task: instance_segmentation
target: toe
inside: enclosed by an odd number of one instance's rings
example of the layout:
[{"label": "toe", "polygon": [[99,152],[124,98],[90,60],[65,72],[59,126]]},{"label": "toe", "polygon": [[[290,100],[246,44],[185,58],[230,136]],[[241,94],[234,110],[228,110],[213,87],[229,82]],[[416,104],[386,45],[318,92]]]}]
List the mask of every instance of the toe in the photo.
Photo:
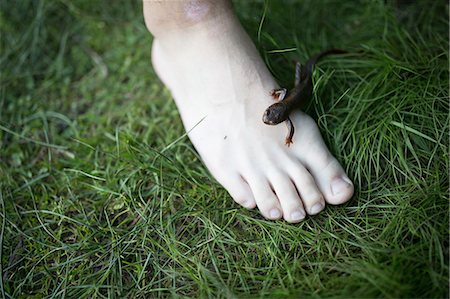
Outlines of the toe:
[{"label": "toe", "polygon": [[265,218],[273,220],[280,219],[282,216],[282,209],[279,202],[270,185],[266,178],[258,175],[251,175],[246,177],[255,199],[257,205],[261,213]]},{"label": "toe", "polygon": [[272,174],[270,179],[271,185],[272,185],[277,196],[283,211],[283,218],[290,223],[294,223],[302,221],[305,217],[305,212],[303,207],[302,202],[296,189],[294,185],[288,175],[286,174],[271,172]]},{"label": "toe", "polygon": [[314,179],[310,173],[301,164],[297,163],[298,164],[290,164],[295,166],[289,169],[289,174],[297,189],[302,199],[303,205],[309,215],[313,215],[317,214],[324,209],[325,205],[325,201]]},{"label": "toe", "polygon": [[338,161],[331,155],[323,143],[310,152],[310,154],[300,160],[308,169],[313,176],[317,184],[327,203],[334,204],[341,204],[349,200],[353,194],[354,190],[353,184]]},{"label": "toe", "polygon": [[324,173],[325,174],[324,178],[325,182],[322,184],[324,190],[326,187],[327,196],[326,194],[327,200],[330,204],[341,204],[347,202],[352,196],[354,192],[354,187],[352,182],[345,173],[338,161],[333,158],[333,161],[325,168]]},{"label": "toe", "polygon": [[221,185],[226,189],[235,202],[244,207],[250,209],[256,208],[256,202],[252,192],[249,186],[246,181],[242,177],[242,176],[237,173],[233,173],[229,174],[221,172],[220,174],[216,175],[216,178]]}]

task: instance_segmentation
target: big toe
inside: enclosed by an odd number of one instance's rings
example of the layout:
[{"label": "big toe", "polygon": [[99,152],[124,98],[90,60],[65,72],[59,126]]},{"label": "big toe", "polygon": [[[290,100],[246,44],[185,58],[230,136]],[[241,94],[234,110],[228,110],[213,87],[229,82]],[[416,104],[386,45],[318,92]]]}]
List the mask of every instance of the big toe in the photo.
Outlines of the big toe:
[{"label": "big toe", "polygon": [[301,160],[313,176],[327,203],[335,205],[342,204],[348,201],[352,196],[354,192],[354,188],[353,184],[338,161],[331,155],[326,147],[322,147],[322,148],[313,152],[310,157]]},{"label": "big toe", "polygon": [[339,175],[341,176],[336,176],[331,180],[330,185],[331,193],[327,197],[327,201],[331,204],[340,204],[344,203],[349,200],[352,196],[354,192],[354,187],[352,181],[344,174]]},{"label": "big toe", "polygon": [[323,194],[325,198],[328,203],[336,205],[344,203],[348,201],[352,196],[354,192],[354,187],[352,182],[347,175],[337,160],[333,156],[332,160],[327,167],[314,175]]}]

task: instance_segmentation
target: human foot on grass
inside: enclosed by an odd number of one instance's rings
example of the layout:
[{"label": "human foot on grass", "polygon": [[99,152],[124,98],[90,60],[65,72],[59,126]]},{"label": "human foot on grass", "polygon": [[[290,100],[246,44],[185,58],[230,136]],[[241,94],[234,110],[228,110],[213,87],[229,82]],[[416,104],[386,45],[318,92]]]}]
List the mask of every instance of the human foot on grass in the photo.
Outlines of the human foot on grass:
[{"label": "human foot on grass", "polygon": [[[179,22],[174,26],[151,21],[144,1],[144,12],[148,28],[155,36],[152,49],[152,61],[157,74],[172,93],[189,137],[213,176],[220,182],[237,203],[247,208],[257,207],[265,218],[274,220],[282,218],[292,223],[301,221],[307,214],[314,215],[320,212],[327,204],[340,204],[346,202],[353,195],[353,185],[339,163],[326,148],[316,124],[307,114],[297,111],[291,117],[296,129],[292,146],[286,147],[285,140],[287,129],[285,125],[269,126],[262,122],[263,111],[274,101],[269,92],[278,87],[259,55],[255,47],[228,5],[215,9],[212,1],[189,1],[181,4]],[[166,25],[163,31],[158,30]],[[147,9],[153,4],[147,4]]]}]

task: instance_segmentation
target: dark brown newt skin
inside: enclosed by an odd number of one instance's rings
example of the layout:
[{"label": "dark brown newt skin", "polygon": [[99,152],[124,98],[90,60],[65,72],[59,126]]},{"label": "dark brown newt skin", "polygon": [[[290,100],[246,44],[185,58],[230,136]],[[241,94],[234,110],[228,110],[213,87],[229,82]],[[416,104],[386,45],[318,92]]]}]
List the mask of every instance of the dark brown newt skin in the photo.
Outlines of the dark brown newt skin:
[{"label": "dark brown newt skin", "polygon": [[289,133],[286,139],[286,146],[292,144],[292,139],[295,131],[294,126],[289,116],[292,111],[299,108],[307,102],[312,96],[313,87],[312,76],[314,66],[321,57],[332,54],[340,54],[347,53],[347,51],[338,49],[329,49],[314,56],[307,61],[305,68],[301,68],[301,64],[297,62],[294,88],[290,90],[286,97],[286,89],[276,89],[271,92],[271,95],[278,101],[267,108],[263,115],[263,123],[270,125],[277,125],[285,120],[288,127]]}]

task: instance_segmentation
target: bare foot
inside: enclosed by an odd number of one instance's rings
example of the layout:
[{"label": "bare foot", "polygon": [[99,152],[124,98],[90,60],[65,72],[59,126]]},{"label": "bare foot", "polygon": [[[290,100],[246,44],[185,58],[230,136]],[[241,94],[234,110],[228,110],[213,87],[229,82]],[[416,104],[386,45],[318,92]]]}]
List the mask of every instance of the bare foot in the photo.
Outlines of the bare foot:
[{"label": "bare foot", "polygon": [[353,185],[339,163],[326,148],[316,124],[309,116],[300,111],[293,114],[291,118],[296,128],[292,146],[288,147],[284,143],[287,130],[286,125],[268,126],[261,121],[264,110],[273,102],[270,91],[278,87],[259,55],[255,47],[231,10],[209,15],[207,6],[195,7],[186,13],[195,20],[184,27],[180,26],[155,37],[152,50],[152,62],[159,76],[171,91],[178,107],[185,127],[192,142],[212,174],[225,188],[237,203],[247,208],[257,207],[266,219],[284,219],[289,222],[299,222],[308,214],[313,215],[319,213],[327,204],[340,204],[346,202],[353,195]]}]

